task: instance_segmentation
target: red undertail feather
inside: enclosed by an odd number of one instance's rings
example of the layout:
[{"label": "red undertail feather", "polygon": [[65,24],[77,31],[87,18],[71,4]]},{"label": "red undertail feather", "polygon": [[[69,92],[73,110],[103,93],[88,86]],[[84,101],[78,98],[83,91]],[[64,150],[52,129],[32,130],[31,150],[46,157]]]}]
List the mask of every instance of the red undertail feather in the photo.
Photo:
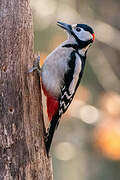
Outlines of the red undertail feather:
[{"label": "red undertail feather", "polygon": [[49,94],[45,89],[43,85],[42,84],[43,91],[47,99],[46,102],[47,100],[47,110],[49,121],[51,121],[53,116],[54,116],[58,109],[59,102],[54,98],[51,96]]}]

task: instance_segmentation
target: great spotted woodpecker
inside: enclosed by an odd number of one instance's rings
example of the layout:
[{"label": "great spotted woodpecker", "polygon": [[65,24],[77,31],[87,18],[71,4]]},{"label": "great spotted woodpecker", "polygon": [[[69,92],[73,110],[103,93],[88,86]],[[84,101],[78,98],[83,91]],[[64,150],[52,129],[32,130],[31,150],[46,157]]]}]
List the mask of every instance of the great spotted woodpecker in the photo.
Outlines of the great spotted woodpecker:
[{"label": "great spotted woodpecker", "polygon": [[85,67],[86,55],[88,49],[93,42],[95,38],[95,36],[92,28],[89,26],[85,24],[77,24],[71,25],[60,22],[57,22],[57,25],[66,30],[68,34],[68,39],[65,41],[59,46],[51,53],[49,54],[44,63],[41,69],[42,88],[47,99],[47,109],[48,117],[50,122],[50,126],[48,129],[46,136],[46,143],[45,141],[47,154],[49,154],[49,152],[52,140],[55,130],[57,127],[62,114],[66,111],[72,101],[73,98],[78,87],[83,74],[84,68]]}]

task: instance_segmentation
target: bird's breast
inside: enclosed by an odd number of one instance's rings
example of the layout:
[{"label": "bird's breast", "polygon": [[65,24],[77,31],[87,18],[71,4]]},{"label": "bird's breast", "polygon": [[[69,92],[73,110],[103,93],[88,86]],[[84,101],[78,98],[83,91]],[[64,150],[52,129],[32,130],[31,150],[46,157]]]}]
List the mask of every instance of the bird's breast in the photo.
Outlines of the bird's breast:
[{"label": "bird's breast", "polygon": [[57,98],[59,97],[61,93],[61,89],[63,85],[64,77],[65,74],[68,70],[69,69],[68,62],[70,59],[70,55],[73,49],[71,48],[65,48],[59,47],[59,48],[52,52],[46,59],[43,65],[42,70],[41,76],[42,78],[42,82],[47,91],[52,95]]}]

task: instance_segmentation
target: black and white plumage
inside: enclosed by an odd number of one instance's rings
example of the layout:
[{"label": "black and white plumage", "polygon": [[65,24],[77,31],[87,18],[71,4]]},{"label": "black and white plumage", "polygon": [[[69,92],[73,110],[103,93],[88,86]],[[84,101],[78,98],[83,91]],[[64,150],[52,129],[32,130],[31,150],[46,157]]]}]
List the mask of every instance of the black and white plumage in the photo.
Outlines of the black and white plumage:
[{"label": "black and white plumage", "polygon": [[42,84],[44,92],[47,98],[47,103],[48,115],[50,122],[50,126],[47,133],[46,140],[46,149],[48,155],[50,148],[55,129],[58,126],[61,115],[66,111],[72,101],[72,100],[81,80],[84,69],[86,57],[86,54],[89,47],[94,40],[94,33],[91,27],[88,26],[84,24],[69,25],[64,23],[58,22],[58,26],[59,26],[66,30],[68,34],[68,38],[69,39],[64,42],[51,53],[46,59],[42,67],[41,74]]}]

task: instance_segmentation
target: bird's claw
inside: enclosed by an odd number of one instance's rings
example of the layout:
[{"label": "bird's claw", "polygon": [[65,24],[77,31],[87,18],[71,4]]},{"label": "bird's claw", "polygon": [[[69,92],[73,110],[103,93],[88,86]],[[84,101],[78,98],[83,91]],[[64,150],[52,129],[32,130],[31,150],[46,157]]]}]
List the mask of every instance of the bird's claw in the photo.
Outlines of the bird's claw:
[{"label": "bird's claw", "polygon": [[36,70],[37,70],[37,71],[39,74],[39,76],[41,72],[40,63],[40,56],[39,56],[34,60],[33,65],[33,66],[28,72],[30,73]]}]

